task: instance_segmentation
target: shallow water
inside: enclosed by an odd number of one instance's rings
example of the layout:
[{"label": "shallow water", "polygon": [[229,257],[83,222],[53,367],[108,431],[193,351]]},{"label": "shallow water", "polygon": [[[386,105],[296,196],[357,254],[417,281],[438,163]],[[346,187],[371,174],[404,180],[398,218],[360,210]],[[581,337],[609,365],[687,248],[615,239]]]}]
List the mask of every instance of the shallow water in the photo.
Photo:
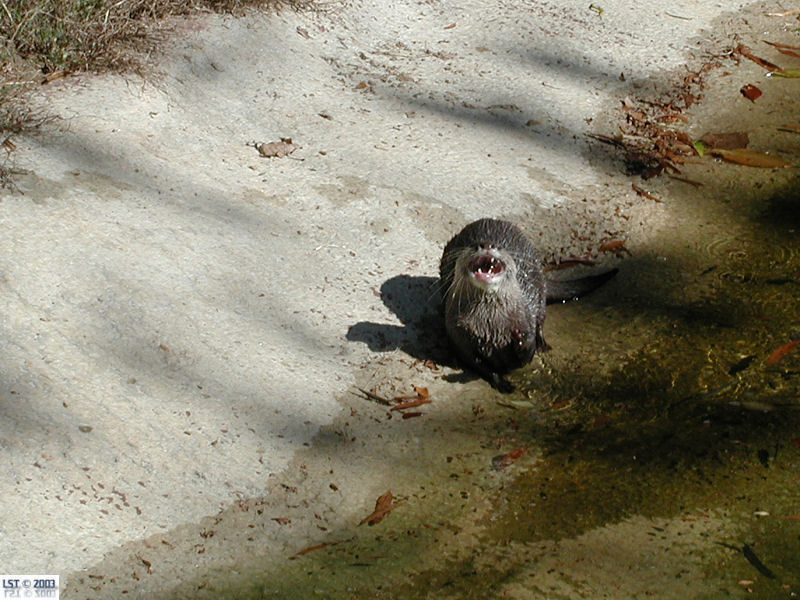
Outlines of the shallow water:
[{"label": "shallow water", "polygon": [[[800,349],[785,345],[800,339],[800,257],[798,195],[800,181],[795,174],[748,172],[727,165],[705,165],[701,168],[726,172],[731,178],[752,177],[753,185],[732,184],[727,195],[710,198],[705,190],[688,190],[663,182],[666,214],[645,244],[630,247],[616,280],[587,300],[550,308],[545,334],[554,349],[512,377],[519,391],[507,397],[486,390],[458,408],[433,407],[418,428],[420,446],[408,450],[407,464],[395,464],[400,505],[383,523],[330,533],[325,546],[289,561],[279,570],[255,566],[216,588],[221,597],[288,598],[713,598],[734,597],[791,598],[800,592]],[[521,455],[501,469],[501,457],[514,449]]]}]

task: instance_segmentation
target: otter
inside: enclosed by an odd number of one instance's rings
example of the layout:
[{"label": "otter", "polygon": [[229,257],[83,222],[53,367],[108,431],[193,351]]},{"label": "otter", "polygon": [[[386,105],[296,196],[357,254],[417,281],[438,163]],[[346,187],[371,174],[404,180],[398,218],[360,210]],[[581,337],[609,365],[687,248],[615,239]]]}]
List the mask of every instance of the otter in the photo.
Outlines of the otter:
[{"label": "otter", "polygon": [[501,392],[511,392],[514,388],[503,376],[530,362],[535,354],[549,348],[542,335],[547,303],[577,298],[601,285],[616,274],[617,268],[598,275],[567,281],[546,280],[541,255],[519,228],[507,221],[485,218],[467,225],[446,244],[440,264],[440,279],[446,332],[459,359]]}]

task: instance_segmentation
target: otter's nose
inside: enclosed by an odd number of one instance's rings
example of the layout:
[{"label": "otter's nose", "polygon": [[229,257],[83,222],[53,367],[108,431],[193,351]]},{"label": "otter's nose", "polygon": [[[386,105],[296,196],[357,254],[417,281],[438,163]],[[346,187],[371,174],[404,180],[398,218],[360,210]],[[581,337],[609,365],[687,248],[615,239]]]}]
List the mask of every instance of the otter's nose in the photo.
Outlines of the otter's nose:
[{"label": "otter's nose", "polygon": [[481,244],[480,243],[480,248],[484,249],[485,250],[496,249],[496,245],[492,243],[486,242]]}]

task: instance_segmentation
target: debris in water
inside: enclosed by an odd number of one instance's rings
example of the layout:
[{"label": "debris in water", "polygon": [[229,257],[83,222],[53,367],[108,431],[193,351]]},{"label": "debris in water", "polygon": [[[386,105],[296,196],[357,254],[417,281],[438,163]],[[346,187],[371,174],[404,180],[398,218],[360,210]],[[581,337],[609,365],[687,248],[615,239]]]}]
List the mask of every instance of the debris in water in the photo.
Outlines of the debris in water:
[{"label": "debris in water", "polygon": [[719,157],[726,161],[741,165],[754,167],[767,168],[782,168],[794,166],[792,164],[779,157],[756,151],[743,149],[732,150],[717,148],[713,148],[708,153]]},{"label": "debris in water", "polygon": [[324,548],[328,546],[333,545],[332,543],[322,543],[312,546],[308,547],[296,553],[293,557],[297,557],[311,552],[317,550]]},{"label": "debris in water", "polygon": [[761,561],[749,545],[745,544],[742,548],[723,542],[714,542],[718,545],[733,550],[737,552],[741,552],[748,561],[754,567],[763,575],[768,578],[772,579],[776,578],[775,574]]},{"label": "debris in water", "polygon": [[360,392],[368,399],[383,405],[391,405],[391,402],[387,399],[368,391],[361,388],[356,388]]},{"label": "debris in water", "polygon": [[492,468],[499,471],[506,468],[514,463],[526,453],[526,447],[522,447],[511,451],[503,455],[495,456],[492,460]]},{"label": "debris in water", "polygon": [[746,84],[740,89],[740,93],[746,98],[752,102],[753,102],[763,95],[762,91],[757,87],[751,84]]},{"label": "debris in water", "polygon": [[635,184],[632,184],[632,188],[638,195],[652,200],[656,202],[661,202],[661,200]]},{"label": "debris in water", "polygon": [[776,577],[774,573],[761,561],[749,545],[745,544],[741,550],[746,559],[761,573],[766,577],[770,579],[775,579]]},{"label": "debris in water", "polygon": [[800,9],[785,10],[787,11],[765,13],[769,16],[775,16],[782,17],[795,15],[800,14]]},{"label": "debris in water", "polygon": [[753,54],[749,47],[748,47],[741,44],[734,49],[734,53],[738,54],[753,61],[760,66],[771,72],[783,72],[782,68]]},{"label": "debris in water", "polygon": [[767,365],[771,365],[776,363],[782,359],[800,345],[800,340],[795,340],[787,343],[778,348],[770,354],[765,363]]},{"label": "debris in water", "polygon": [[371,526],[376,524],[383,520],[385,516],[386,516],[396,508],[396,506],[393,502],[393,496],[390,490],[379,497],[376,502],[375,509],[372,513],[360,522],[359,525],[366,523]]},{"label": "debris in water", "polygon": [[695,187],[702,187],[704,184],[700,182],[694,181],[684,177],[672,175],[667,175],[672,179],[686,183]]},{"label": "debris in water", "polygon": [[601,252],[613,252],[617,254],[626,253],[629,255],[631,254],[629,250],[625,247],[625,241],[619,240],[604,243],[597,249]]},{"label": "debris in water", "polygon": [[402,410],[419,406],[431,402],[428,389],[423,387],[413,386],[417,395],[407,396],[401,396],[393,398],[393,402],[400,402],[394,405],[390,410]]},{"label": "debris in water", "polygon": [[778,77],[789,78],[800,78],[800,69],[785,69],[787,70],[776,71],[769,74],[769,75]]},{"label": "debris in water", "polygon": [[800,58],[800,53],[795,52],[794,50],[800,50],[800,47],[779,43],[770,42],[766,40],[763,42],[774,47],[781,53],[793,57]]},{"label": "debris in water", "polygon": [[750,355],[743,358],[730,367],[729,371],[729,375],[735,375],[747,369],[752,363],[756,359],[756,355]]},{"label": "debris in water", "polygon": [[700,140],[707,148],[726,149],[743,149],[747,147],[749,143],[749,135],[745,132],[732,132],[728,133],[712,133],[704,135]]},{"label": "debris in water", "polygon": [[394,411],[399,410],[404,410],[409,408],[413,408],[431,402],[431,400],[427,398],[420,398],[418,399],[394,405],[390,410]]}]

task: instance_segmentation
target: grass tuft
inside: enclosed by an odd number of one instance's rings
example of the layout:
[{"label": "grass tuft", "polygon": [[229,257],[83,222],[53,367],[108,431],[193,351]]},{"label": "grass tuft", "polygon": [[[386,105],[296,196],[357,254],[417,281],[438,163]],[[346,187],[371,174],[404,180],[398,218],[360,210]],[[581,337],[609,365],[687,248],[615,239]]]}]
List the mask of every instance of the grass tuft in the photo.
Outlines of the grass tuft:
[{"label": "grass tuft", "polygon": [[[151,52],[155,51],[167,18],[207,11],[240,15],[250,8],[272,10],[288,7],[299,10],[313,7],[312,0],[0,0],[0,142],[6,149],[13,148],[10,135],[35,128],[43,119],[26,108],[25,96],[34,87],[72,73],[82,71],[103,72],[136,69]],[[8,156],[0,165],[0,187],[8,184]]]}]

